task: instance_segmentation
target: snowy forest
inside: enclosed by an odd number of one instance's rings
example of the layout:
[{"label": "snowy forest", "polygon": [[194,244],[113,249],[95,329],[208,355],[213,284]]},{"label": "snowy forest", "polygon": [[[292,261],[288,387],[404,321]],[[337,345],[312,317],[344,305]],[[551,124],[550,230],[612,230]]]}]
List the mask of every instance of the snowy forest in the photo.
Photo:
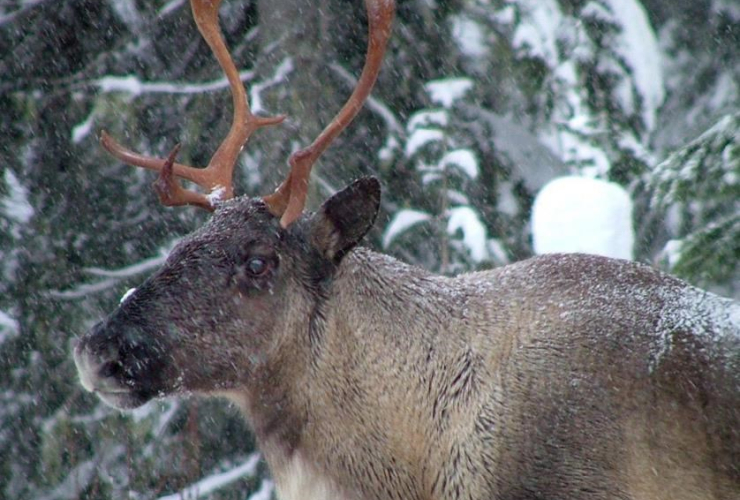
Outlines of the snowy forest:
[{"label": "snowy forest", "polygon": [[[548,250],[594,251],[645,262],[722,295],[740,299],[740,1],[726,0],[399,0],[392,40],[371,100],[315,167],[309,201],[310,208],[360,175],[377,175],[383,186],[381,217],[363,244],[429,270],[447,275],[505,265]],[[226,80],[197,31],[186,0],[0,0],[0,499],[269,499],[274,487],[244,421],[227,401],[195,399],[157,401],[124,415],[81,389],[70,352],[75,339],[115,308],[123,294],[158,267],[177,241],[209,217],[194,208],[164,209],[151,187],[155,174],[122,164],[105,153],[97,143],[103,129],[134,150],[161,157],[181,142],[180,162],[205,165],[231,123],[231,101]],[[345,101],[362,67],[366,44],[366,18],[362,0],[224,0],[220,22],[256,112],[289,116],[281,126],[258,131],[243,151],[237,169],[237,194],[270,194],[285,173],[288,154],[310,142]]]}]

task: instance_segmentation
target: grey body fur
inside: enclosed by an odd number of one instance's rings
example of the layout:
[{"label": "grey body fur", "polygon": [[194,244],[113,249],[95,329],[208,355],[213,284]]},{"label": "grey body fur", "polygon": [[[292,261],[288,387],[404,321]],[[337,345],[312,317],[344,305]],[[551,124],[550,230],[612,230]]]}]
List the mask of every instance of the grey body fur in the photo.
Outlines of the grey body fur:
[{"label": "grey body fur", "polygon": [[[538,499],[739,499],[740,486],[740,307],[643,265],[586,255],[547,255],[494,270],[449,278],[433,275],[380,254],[353,247],[372,224],[377,210],[377,186],[364,179],[327,201],[320,212],[283,231],[255,200],[238,200],[221,209],[208,226],[180,244],[162,268],[76,346],[75,355],[83,385],[114,406],[129,409],[158,396],[193,392],[226,396],[239,405],[252,426],[284,500],[331,498],[347,500]],[[249,275],[244,266],[256,255],[271,264],[266,274]]]}]

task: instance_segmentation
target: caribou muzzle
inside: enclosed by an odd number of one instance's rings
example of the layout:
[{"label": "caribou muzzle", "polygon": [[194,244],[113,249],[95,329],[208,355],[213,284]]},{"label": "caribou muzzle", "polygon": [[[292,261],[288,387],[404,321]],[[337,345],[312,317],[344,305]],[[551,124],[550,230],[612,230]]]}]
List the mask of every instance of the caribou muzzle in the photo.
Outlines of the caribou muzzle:
[{"label": "caribou muzzle", "polygon": [[134,328],[123,326],[117,327],[109,320],[97,325],[88,333],[79,340],[74,350],[74,359],[82,386],[88,391],[93,392],[107,404],[118,409],[130,409],[138,407],[155,397],[164,396],[165,388],[163,383],[164,361],[164,350],[162,344],[143,338],[142,334]]}]

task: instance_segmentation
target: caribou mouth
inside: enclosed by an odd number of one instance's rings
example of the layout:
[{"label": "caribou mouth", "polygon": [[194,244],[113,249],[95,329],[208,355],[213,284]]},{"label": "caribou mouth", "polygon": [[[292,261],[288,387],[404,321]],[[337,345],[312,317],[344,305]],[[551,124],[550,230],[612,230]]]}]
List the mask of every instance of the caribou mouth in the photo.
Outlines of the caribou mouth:
[{"label": "caribou mouth", "polygon": [[137,408],[147,403],[151,398],[130,390],[113,391],[99,390],[93,390],[92,392],[94,393],[107,405],[120,410],[129,410]]},{"label": "caribou mouth", "polygon": [[139,390],[122,384],[114,375],[118,371],[118,362],[102,361],[90,353],[79,343],[74,350],[73,354],[81,385],[89,392],[96,394],[104,403],[116,409],[125,410],[133,409],[142,406],[153,398]]}]

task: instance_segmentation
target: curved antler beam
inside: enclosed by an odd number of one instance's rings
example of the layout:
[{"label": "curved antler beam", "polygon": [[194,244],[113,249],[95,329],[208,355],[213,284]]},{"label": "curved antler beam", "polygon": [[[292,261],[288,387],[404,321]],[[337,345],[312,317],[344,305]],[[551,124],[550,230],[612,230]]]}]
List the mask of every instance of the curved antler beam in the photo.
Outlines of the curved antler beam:
[{"label": "curved antler beam", "polygon": [[[124,147],[117,142],[104,131],[101,134],[101,144],[113,156],[128,164],[160,172],[160,176],[155,186],[163,204],[170,206],[193,205],[212,211],[215,202],[233,198],[233,171],[239,154],[251,135],[259,128],[277,124],[283,121],[286,116],[262,117],[252,114],[247,100],[246,93],[222,36],[218,23],[218,10],[221,0],[191,0],[191,7],[199,31],[218,61],[227,78],[232,96],[234,110],[232,124],[229,132],[212,157],[206,168],[194,168],[174,162],[174,156],[179,148],[175,148],[166,160],[142,155]],[[183,188],[175,177],[192,181],[210,194],[218,193],[218,196],[208,196]]]},{"label": "curved antler beam", "polygon": [[[191,8],[199,31],[219,63],[229,83],[234,108],[231,128],[205,168],[195,168],[174,162],[179,147],[174,148],[166,160],[142,155],[124,147],[103,131],[101,135],[101,144],[113,156],[128,164],[160,172],[155,188],[163,204],[171,206],[192,205],[211,210],[217,201],[233,198],[234,194],[232,181],[234,168],[238,155],[249,138],[258,128],[278,124],[284,120],[285,116],[261,117],[251,113],[246,93],[218,25],[218,9],[222,0],[191,0]],[[369,39],[364,68],[353,93],[339,112],[311,145],[291,155],[289,159],[290,173],[274,193],[263,198],[272,214],[280,218],[281,225],[286,228],[299,217],[305,206],[310,173],[315,162],[359,112],[377,80],[389,37],[395,10],[395,0],[365,0],[368,17]],[[183,188],[177,178],[192,181],[206,191],[207,195]]]},{"label": "curved antler beam", "polygon": [[364,68],[353,93],[339,112],[314,141],[311,145],[292,154],[289,160],[291,169],[287,177],[274,193],[263,198],[272,214],[281,217],[281,227],[287,227],[299,217],[305,207],[310,173],[314,164],[320,156],[357,115],[371,91],[377,79],[390,35],[391,27],[395,12],[395,0],[365,0],[368,17],[369,43]]}]

